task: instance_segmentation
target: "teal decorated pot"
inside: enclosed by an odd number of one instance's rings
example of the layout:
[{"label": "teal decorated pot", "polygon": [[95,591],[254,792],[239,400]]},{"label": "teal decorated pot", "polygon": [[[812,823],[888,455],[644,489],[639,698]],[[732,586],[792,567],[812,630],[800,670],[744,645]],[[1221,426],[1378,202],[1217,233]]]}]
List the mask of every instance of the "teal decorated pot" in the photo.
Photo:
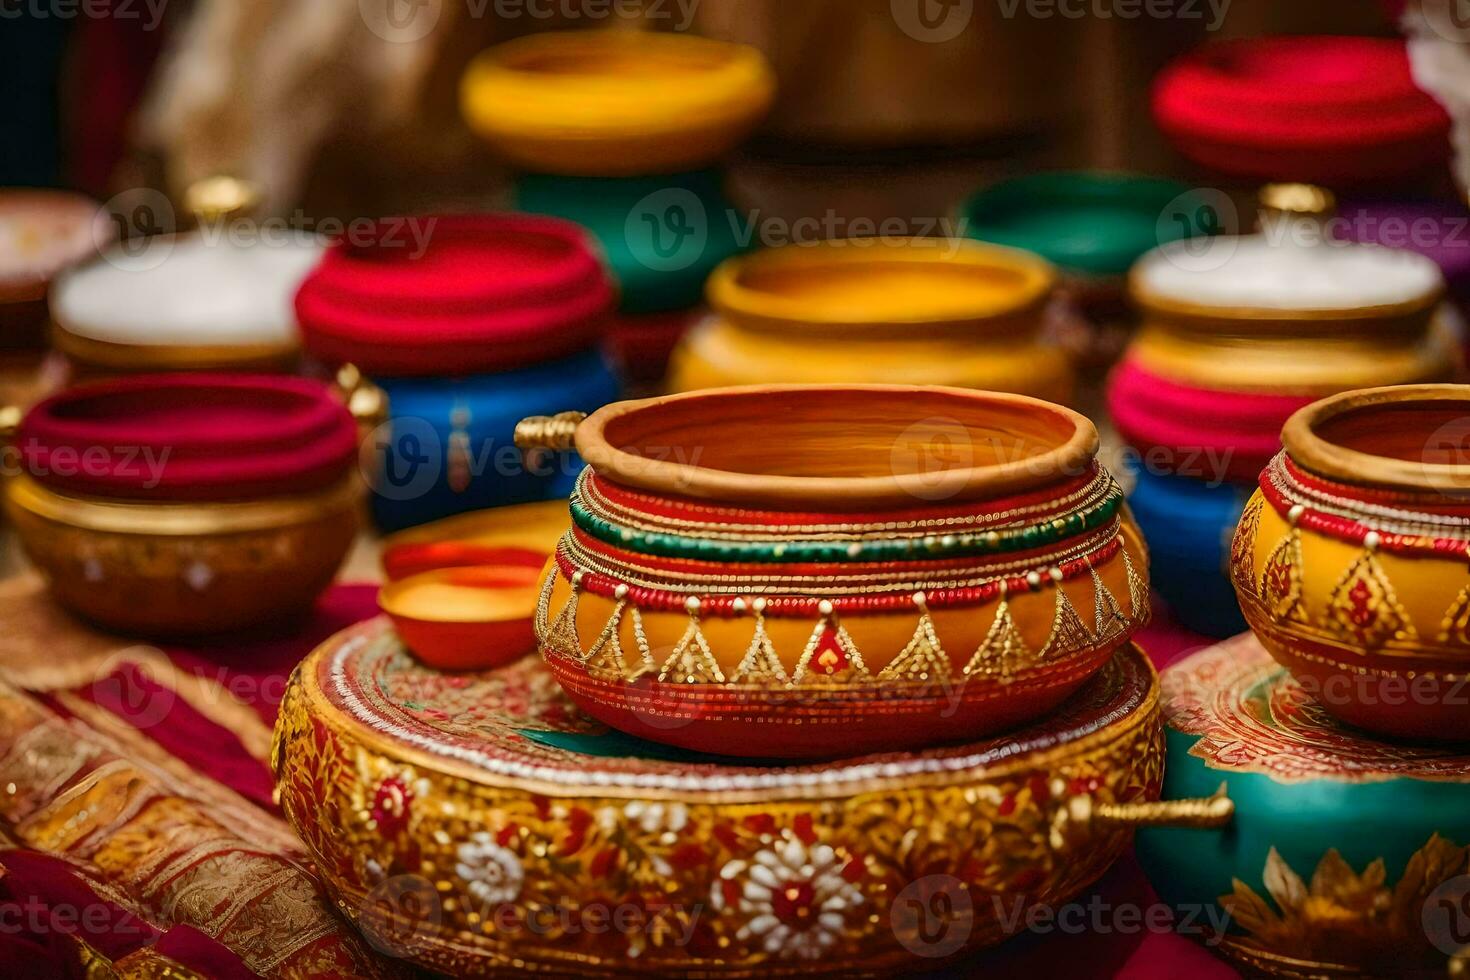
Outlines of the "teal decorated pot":
[{"label": "teal decorated pot", "polygon": [[621,373],[633,383],[653,384],[663,378],[671,351],[688,328],[702,315],[704,282],[719,264],[744,249],[752,233],[748,218],[725,196],[721,169],[704,169],[674,174],[618,177],[520,174],[514,185],[514,206],[519,210],[564,218],[584,226],[599,243],[620,290],[620,304],[606,331]]},{"label": "teal decorated pot", "polygon": [[1224,955],[1248,971],[1304,977],[1365,976],[1442,976],[1470,965],[1454,956],[1470,939],[1470,747],[1380,741],[1339,724],[1247,634],[1190,656],[1164,672],[1162,679],[1167,748],[1164,798],[1184,798],[1224,791],[1236,805],[1233,826],[1223,831],[1151,829],[1138,834],[1139,856],[1159,895]]}]

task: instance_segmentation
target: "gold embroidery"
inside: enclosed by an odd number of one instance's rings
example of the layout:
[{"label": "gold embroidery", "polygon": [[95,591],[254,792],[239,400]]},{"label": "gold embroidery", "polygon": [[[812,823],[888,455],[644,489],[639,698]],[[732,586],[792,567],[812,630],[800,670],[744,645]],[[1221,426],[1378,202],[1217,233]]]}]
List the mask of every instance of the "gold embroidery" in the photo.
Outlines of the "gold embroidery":
[{"label": "gold embroidery", "polygon": [[1415,637],[1415,631],[1376,555],[1369,550],[1352,563],[1332,591],[1322,625],[1329,634],[1351,642],[1360,650],[1375,650],[1391,639],[1407,640]]}]

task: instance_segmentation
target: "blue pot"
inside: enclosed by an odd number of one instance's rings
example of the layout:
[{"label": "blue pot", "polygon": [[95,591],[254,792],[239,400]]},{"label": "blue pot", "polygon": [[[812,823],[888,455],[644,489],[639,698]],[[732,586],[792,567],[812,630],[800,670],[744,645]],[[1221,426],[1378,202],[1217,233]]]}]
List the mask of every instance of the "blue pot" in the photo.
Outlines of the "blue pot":
[{"label": "blue pot", "polygon": [[621,397],[618,381],[600,351],[587,351],[568,358],[514,371],[452,379],[399,378],[378,380],[389,398],[390,421],[374,433],[367,447],[377,457],[366,464],[374,471],[371,504],[377,526],[389,532],[488,507],[544,500],[568,495],[581,464],[574,454],[523,456],[513,443],[514,426],[524,417],[571,410],[592,411]]},{"label": "blue pot", "polygon": [[1187,477],[1156,473],[1140,468],[1135,471],[1136,483],[1128,502],[1151,551],[1151,582],[1181,624],[1193,631],[1221,639],[1247,630],[1228,572],[1230,543],[1245,504],[1255,487],[1233,483],[1212,484]]}]

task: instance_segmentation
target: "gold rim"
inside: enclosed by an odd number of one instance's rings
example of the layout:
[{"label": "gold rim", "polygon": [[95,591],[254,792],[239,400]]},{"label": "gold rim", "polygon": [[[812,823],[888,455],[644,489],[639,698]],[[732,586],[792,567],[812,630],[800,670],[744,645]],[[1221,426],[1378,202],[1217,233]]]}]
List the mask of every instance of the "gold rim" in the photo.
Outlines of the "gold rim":
[{"label": "gold rim", "polygon": [[[710,305],[732,323],[745,327],[788,335],[793,330],[843,332],[860,328],[865,334],[888,328],[910,337],[914,326],[978,329],[1009,324],[1015,319],[1039,311],[1057,285],[1057,271],[1041,257],[1016,249],[966,240],[913,238],[901,240],[871,239],[827,241],[810,247],[790,246],[773,248],[726,260],[708,277],[706,292]],[[969,272],[978,278],[1003,276],[1011,279],[1009,291],[997,284],[994,296],[964,308],[926,309],[912,301],[912,292],[899,290],[888,305],[873,304],[859,317],[834,312],[828,302],[820,298],[784,295],[749,285],[750,277],[771,273],[798,274],[860,269],[866,264],[875,276],[882,275],[881,267],[905,266],[946,275]]]},{"label": "gold rim", "polygon": [[[922,505],[924,499],[961,502],[1036,489],[1085,471],[1095,458],[1100,440],[1093,422],[1069,408],[1026,396],[952,387],[885,385],[811,385],[789,384],[708,389],[608,405],[591,415],[576,428],[575,443],[582,458],[598,473],[625,485],[666,494],[767,507],[802,506],[827,511]],[[1048,417],[1064,435],[1049,449],[1035,455],[998,463],[957,467],[925,478],[923,499],[915,494],[913,485],[900,473],[881,476],[797,476],[739,472],[659,459],[620,448],[608,438],[607,429],[613,423],[651,410],[735,402],[790,394],[819,396],[840,394],[915,401],[915,425],[926,419],[948,420],[936,414],[945,402],[955,411],[991,407]],[[709,439],[731,438],[712,424]]]},{"label": "gold rim", "polygon": [[1399,489],[1430,491],[1443,488],[1470,489],[1470,465],[1415,462],[1358,451],[1330,442],[1318,434],[1318,428],[1329,420],[1349,412],[1377,406],[1451,402],[1463,405],[1466,419],[1470,421],[1470,385],[1425,384],[1373,388],[1346,392],[1323,399],[1299,410],[1287,420],[1282,433],[1283,445],[1294,461],[1310,472],[1326,478],[1353,484],[1370,484]]},{"label": "gold rim", "polygon": [[3,490],[9,506],[36,518],[83,530],[138,536],[188,537],[245,533],[307,523],[358,505],[363,488],[355,474],[331,487],[311,494],[243,502],[199,503],[145,503],[70,496],[47,489],[25,474],[11,478]]},{"label": "gold rim", "polygon": [[118,371],[139,372],[158,370],[284,367],[299,356],[299,346],[291,341],[275,344],[241,345],[132,345],[98,340],[72,332],[60,319],[53,317],[52,330],[53,346],[69,358],[86,366]]}]

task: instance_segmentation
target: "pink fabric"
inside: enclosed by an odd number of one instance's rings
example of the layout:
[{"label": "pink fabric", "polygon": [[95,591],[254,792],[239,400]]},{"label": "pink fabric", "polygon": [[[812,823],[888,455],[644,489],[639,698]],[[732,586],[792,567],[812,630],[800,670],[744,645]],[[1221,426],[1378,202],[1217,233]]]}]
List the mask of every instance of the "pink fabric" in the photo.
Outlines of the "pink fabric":
[{"label": "pink fabric", "polygon": [[1171,381],[1147,370],[1133,358],[1126,358],[1112,373],[1107,390],[1107,407],[1121,435],[1140,452],[1164,457],[1149,463],[1169,470],[1171,454],[1174,467],[1196,464],[1201,450],[1224,462],[1225,475],[1232,480],[1252,483],[1280,448],[1280,430],[1291,414],[1315,400],[1312,396],[1270,394],[1203,388]]}]

